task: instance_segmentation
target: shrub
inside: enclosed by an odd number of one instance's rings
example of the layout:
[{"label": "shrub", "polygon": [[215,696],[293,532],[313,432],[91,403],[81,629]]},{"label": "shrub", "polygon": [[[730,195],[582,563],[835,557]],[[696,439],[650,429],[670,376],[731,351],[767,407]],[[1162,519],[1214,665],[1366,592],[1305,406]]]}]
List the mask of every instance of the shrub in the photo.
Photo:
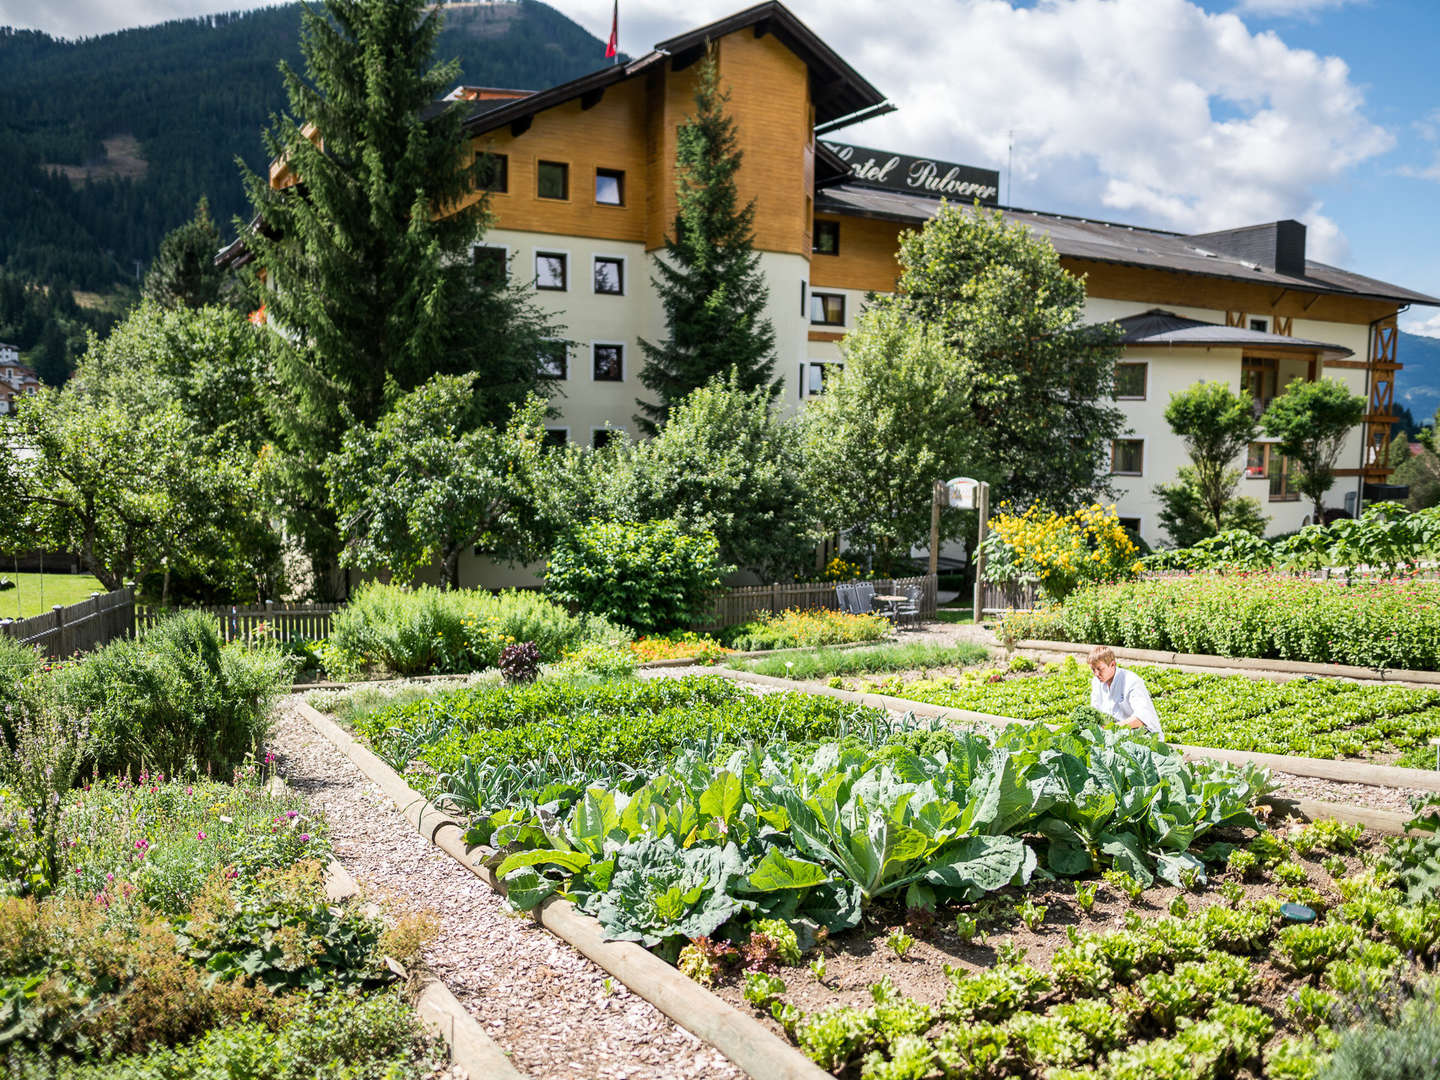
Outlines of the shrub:
[{"label": "shrub", "polygon": [[[0,703],[14,702],[20,698],[22,684],[40,668],[40,659],[36,650],[0,634]],[[5,716],[0,712],[0,725],[6,725]],[[4,730],[7,738],[9,734],[7,725]]]},{"label": "shrub", "polygon": [[586,642],[628,638],[628,633],[597,618],[569,614],[564,608],[533,591],[506,591],[495,594],[479,590],[448,590],[367,584],[356,591],[348,605],[334,614],[326,666],[330,671],[358,674],[374,668],[401,675],[440,673],[467,673],[497,666],[503,648],[519,642],[534,642],[544,663],[557,661]]},{"label": "shrub", "polygon": [[1440,1057],[1440,988],[1433,983],[1400,1009],[1400,1015],[1390,1022],[1371,1022],[1352,1029],[1343,1035],[1327,1067],[1321,1074],[1321,1080],[1401,1080],[1434,1076]]},{"label": "shrub", "polygon": [[292,664],[272,647],[248,648],[240,644],[222,645],[214,620],[196,611],[171,616],[138,640],[118,640],[55,672],[40,696],[42,708],[69,712],[89,719],[89,760],[102,774],[147,770],[175,774],[191,769],[229,771],[258,746],[269,726],[268,710],[290,683]]},{"label": "shrub", "polygon": [[1022,514],[1000,513],[990,520],[990,533],[986,540],[986,576],[989,581],[1004,582],[1030,577],[1038,580],[1043,591],[1051,599],[1061,599],[1083,584],[1133,577],[1138,571],[1139,550],[1118,519],[1114,505],[1106,508],[1096,504],[1065,515],[1033,506]]},{"label": "shrub", "polygon": [[799,647],[815,647],[853,642],[879,640],[885,637],[890,627],[889,622],[879,615],[856,615],[829,609],[800,610],[788,609],[779,613],[766,613],[747,623],[728,628],[722,634],[722,639],[733,648],[744,651]]},{"label": "shrub", "polygon": [[532,683],[538,676],[540,661],[539,648],[532,642],[525,643],[508,645],[501,651],[498,662],[502,675],[508,683]]},{"label": "shrub", "polygon": [[673,631],[666,635],[641,637],[630,646],[639,662],[645,662],[672,659],[691,659],[698,664],[712,664],[724,658],[730,651],[708,636],[689,631]]},{"label": "shrub", "polygon": [[1182,652],[1426,670],[1440,668],[1440,582],[1384,581],[1350,585],[1261,575],[1201,575],[1082,588],[1069,596],[1063,605],[1034,615],[1005,617],[1000,636],[1014,639],[1035,637]]},{"label": "shrub", "polygon": [[550,557],[545,588],[557,600],[641,631],[661,631],[688,626],[704,618],[711,594],[721,585],[721,576],[729,569],[721,563],[715,536],[685,534],[674,520],[638,523],[592,521],[564,536]]}]

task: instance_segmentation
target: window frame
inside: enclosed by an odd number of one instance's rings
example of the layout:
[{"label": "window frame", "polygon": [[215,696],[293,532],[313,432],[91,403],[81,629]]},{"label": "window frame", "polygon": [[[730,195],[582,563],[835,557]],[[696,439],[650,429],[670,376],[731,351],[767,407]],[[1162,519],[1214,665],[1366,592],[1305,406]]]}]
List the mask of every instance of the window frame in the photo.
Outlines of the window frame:
[{"label": "window frame", "polygon": [[[810,292],[810,326],[838,327],[846,326],[847,310],[847,298],[844,293],[819,291],[812,288]],[[837,322],[827,318],[819,320],[815,319],[815,301],[820,301],[822,314],[825,314],[825,300],[839,300],[839,318]]]},{"label": "window frame", "polygon": [[[626,208],[625,177],[625,170],[597,167],[594,171],[594,183],[593,194],[595,205],[620,208]],[[599,194],[599,183],[602,176],[616,178],[619,201],[613,202],[600,199]]]},{"label": "window frame", "polygon": [[479,185],[478,190],[491,194],[509,194],[508,179],[508,153],[485,150],[476,150],[476,157],[477,161],[486,157],[499,159],[501,164],[499,174],[500,186],[489,186]]},{"label": "window frame", "polygon": [[1252,332],[1264,333],[1269,334],[1271,331],[1271,320],[1267,317],[1247,317],[1248,329]]},{"label": "window frame", "polygon": [[[814,220],[812,224],[812,254],[831,256],[836,256],[840,254],[840,221]],[[829,251],[822,250],[820,240],[822,229],[825,232],[833,237],[833,250]]]},{"label": "window frame", "polygon": [[1142,369],[1141,391],[1138,395],[1118,393],[1118,389],[1113,400],[1122,401],[1144,401],[1148,399],[1148,361],[1119,361],[1116,365],[1116,380],[1118,388],[1118,377],[1120,367]]},{"label": "window frame", "polygon": [[[626,342],[610,340],[591,340],[589,344],[591,354],[590,375],[592,383],[612,383],[623,384],[626,380]],[[618,378],[597,378],[596,373],[596,349],[611,347],[619,349],[620,373]]]},{"label": "window frame", "polygon": [[[534,249],[534,286],[537,291],[569,292],[569,266],[571,254],[567,249]],[[558,257],[562,259],[562,284],[558,286],[540,284],[539,261],[543,257]]]},{"label": "window frame", "polygon": [[[591,281],[593,294],[605,296],[627,296],[626,285],[628,274],[628,257],[623,255],[601,254],[597,253],[592,255],[592,268]],[[601,261],[616,263],[619,265],[619,290],[614,292],[599,289],[595,287],[596,281],[596,269]]]},{"label": "window frame", "polygon": [[[1267,465],[1273,457],[1279,459],[1279,466],[1270,468],[1268,477],[1267,502],[1278,503],[1299,502],[1303,498],[1298,489],[1291,489],[1291,474],[1294,467],[1287,457],[1281,454],[1268,454]],[[1280,489],[1277,494],[1277,482]]]},{"label": "window frame", "polygon": [[[551,201],[569,201],[569,185],[570,163],[545,159],[536,159],[536,198]],[[559,196],[544,195],[541,189],[541,178],[545,166],[553,166],[562,169],[562,186],[563,194]]]},{"label": "window frame", "polygon": [[612,425],[603,425],[591,427],[591,449],[602,449],[603,445],[597,445],[595,441],[596,435],[605,432],[612,433],[606,441],[606,445],[618,438],[622,439],[628,437],[628,432],[625,428]]},{"label": "window frame", "polygon": [[563,353],[561,374],[557,375],[546,374],[543,370],[540,377],[548,381],[569,381],[569,364],[570,342],[564,339],[542,339],[542,344],[559,346]]},{"label": "window frame", "polygon": [[[570,427],[566,425],[557,427],[546,427],[544,430],[547,438],[541,445],[556,446],[563,446],[569,443],[570,436]],[[557,443],[552,443],[548,441],[548,435],[557,434],[561,436],[561,440]]]},{"label": "window frame", "polygon": [[[1111,440],[1111,466],[1109,475],[1128,477],[1144,477],[1146,461],[1146,439],[1142,437],[1129,437]],[[1119,471],[1116,467],[1119,447],[1123,444],[1133,444],[1137,442],[1140,446],[1140,466],[1138,471]]]},{"label": "window frame", "polygon": [[[823,395],[827,369],[835,368],[842,372],[846,364],[843,359],[832,360],[808,359],[801,364],[800,399],[806,400]],[[820,389],[812,392],[810,377],[813,371],[820,371]]]},{"label": "window frame", "polygon": [[497,251],[501,253],[503,274],[500,284],[508,284],[510,277],[510,250],[509,245],[493,244],[481,242],[471,244],[470,249],[472,267],[477,265],[476,258],[479,251]]}]

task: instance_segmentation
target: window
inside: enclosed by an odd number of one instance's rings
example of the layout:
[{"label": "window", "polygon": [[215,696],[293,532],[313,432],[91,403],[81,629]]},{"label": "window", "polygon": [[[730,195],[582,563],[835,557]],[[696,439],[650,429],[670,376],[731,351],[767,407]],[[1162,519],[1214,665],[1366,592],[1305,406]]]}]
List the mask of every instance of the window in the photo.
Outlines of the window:
[{"label": "window", "polygon": [[623,365],[623,345],[608,343],[596,343],[592,345],[593,365],[593,380],[598,381],[623,381],[624,376]]},{"label": "window", "polygon": [[1111,474],[1116,475],[1143,475],[1144,439],[1122,439],[1112,442],[1112,463]]},{"label": "window", "polygon": [[1250,391],[1253,401],[1253,409],[1257,417],[1263,413],[1277,393],[1277,364],[1274,358],[1243,357],[1242,362],[1242,386]]},{"label": "window", "polygon": [[1117,400],[1144,400],[1146,396],[1148,369],[1148,363],[1140,362],[1127,362],[1116,364],[1114,396]]},{"label": "window", "polygon": [[568,378],[568,347],[565,341],[548,341],[541,344],[539,356],[539,370],[542,377],[552,379],[563,380]]},{"label": "window", "polygon": [[537,193],[540,198],[563,200],[568,199],[568,164],[540,160],[537,164]]},{"label": "window", "polygon": [[839,247],[839,229],[840,223],[835,221],[817,220],[814,224],[812,243],[812,250],[814,254],[838,255]]},{"label": "window", "polygon": [[597,294],[624,295],[624,259],[619,257],[595,256],[593,266],[593,291]]},{"label": "window", "polygon": [[1269,502],[1298,501],[1301,497],[1297,485],[1299,479],[1297,466],[1282,455],[1272,452],[1269,476]]},{"label": "window", "polygon": [[595,200],[598,204],[618,206],[624,206],[624,171],[605,169],[597,169],[595,181]]},{"label": "window", "polygon": [[807,284],[803,279],[800,283],[800,301],[801,299],[800,309],[802,316],[806,314],[808,310]]},{"label": "window", "polygon": [[1249,329],[1254,332],[1269,333],[1269,323],[1268,319],[1262,318],[1251,318],[1249,321]]},{"label": "window", "polygon": [[1247,454],[1247,461],[1245,471],[1246,478],[1264,478],[1268,476],[1269,468],[1271,444],[1260,442],[1250,443]]},{"label": "window", "polygon": [[508,193],[508,155],[483,152],[477,155],[480,165],[480,189],[492,193]]},{"label": "window", "polygon": [[472,248],[472,264],[480,270],[479,275],[486,284],[493,285],[503,284],[508,278],[508,251],[503,247],[477,245]]},{"label": "window", "polygon": [[566,253],[537,251],[535,255],[536,275],[536,288],[542,290],[567,291],[567,271],[568,257]]},{"label": "window", "polygon": [[568,443],[569,435],[569,429],[565,427],[546,428],[543,443],[547,447],[563,447]]},{"label": "window", "polygon": [[845,295],[811,292],[811,324],[824,325],[843,326],[845,322]]},{"label": "window", "polygon": [[1134,537],[1140,536],[1141,530],[1141,518],[1137,517],[1118,517],[1117,520],[1119,525]]},{"label": "window", "polygon": [[817,396],[823,393],[828,381],[838,375],[844,366],[841,362],[813,361],[801,365],[801,379],[800,394],[801,398]]},{"label": "window", "polygon": [[625,429],[609,427],[592,429],[592,445],[596,450],[607,446],[616,441],[623,441],[625,434]]}]

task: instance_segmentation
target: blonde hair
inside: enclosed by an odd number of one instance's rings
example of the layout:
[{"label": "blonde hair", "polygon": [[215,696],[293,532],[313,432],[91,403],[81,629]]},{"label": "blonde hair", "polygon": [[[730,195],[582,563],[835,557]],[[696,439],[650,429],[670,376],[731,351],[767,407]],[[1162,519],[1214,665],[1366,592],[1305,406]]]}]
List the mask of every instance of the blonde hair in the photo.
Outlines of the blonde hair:
[{"label": "blonde hair", "polygon": [[1093,668],[1099,665],[1110,665],[1115,663],[1115,655],[1111,647],[1103,645],[1095,645],[1088,654],[1088,664]]}]

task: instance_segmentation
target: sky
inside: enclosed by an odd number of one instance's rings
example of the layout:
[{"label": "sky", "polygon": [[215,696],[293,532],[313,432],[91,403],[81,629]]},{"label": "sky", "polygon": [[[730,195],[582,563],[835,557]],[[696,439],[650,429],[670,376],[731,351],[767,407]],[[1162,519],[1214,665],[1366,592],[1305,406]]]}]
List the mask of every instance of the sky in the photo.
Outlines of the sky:
[{"label": "sky", "polygon": [[[1293,216],[1307,224],[1310,257],[1440,297],[1440,67],[1434,64],[1434,43],[1440,39],[1440,4],[1432,0],[902,0],[787,0],[788,7],[897,105],[896,113],[836,133],[836,139],[1002,170],[1002,201],[1017,206],[1197,233]],[[240,0],[0,0],[0,22],[75,37],[248,5]],[[663,39],[738,10],[747,0],[619,0],[620,49],[636,57]],[[609,34],[613,0],[549,0],[603,41]],[[1440,337],[1440,308],[1416,308],[1401,318],[1404,328]]]}]

